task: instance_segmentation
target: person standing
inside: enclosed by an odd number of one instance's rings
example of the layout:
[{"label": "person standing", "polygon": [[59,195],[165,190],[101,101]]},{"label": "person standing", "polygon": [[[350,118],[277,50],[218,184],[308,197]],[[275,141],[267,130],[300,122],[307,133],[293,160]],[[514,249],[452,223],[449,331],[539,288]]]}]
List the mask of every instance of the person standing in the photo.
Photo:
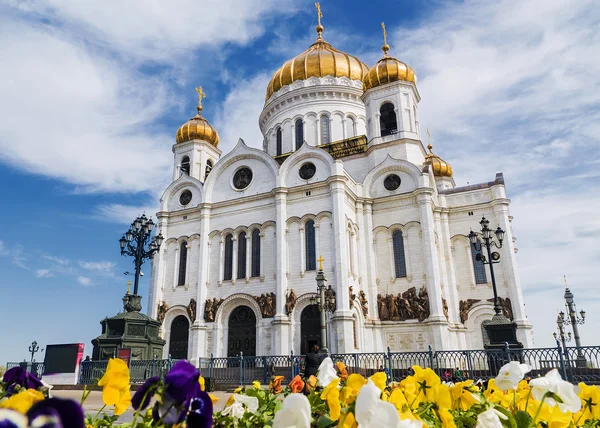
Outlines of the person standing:
[{"label": "person standing", "polygon": [[306,354],[305,369],[304,374],[305,378],[309,378],[312,375],[316,375],[321,362],[321,358],[318,353],[319,347],[315,344],[311,349],[311,351]]}]

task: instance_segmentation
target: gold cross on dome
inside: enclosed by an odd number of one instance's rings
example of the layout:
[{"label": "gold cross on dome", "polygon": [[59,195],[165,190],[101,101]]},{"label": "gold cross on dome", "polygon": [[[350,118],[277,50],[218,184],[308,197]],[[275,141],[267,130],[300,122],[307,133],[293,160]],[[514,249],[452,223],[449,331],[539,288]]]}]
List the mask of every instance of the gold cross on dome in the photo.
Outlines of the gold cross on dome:
[{"label": "gold cross on dome", "polygon": [[384,45],[388,44],[387,43],[387,33],[386,31],[384,22],[382,22],[381,25],[383,32],[384,41]]},{"label": "gold cross on dome", "polygon": [[321,19],[323,16],[322,12],[321,11],[320,4],[319,2],[315,2],[315,6],[317,10],[318,16],[318,25],[321,25]]},{"label": "gold cross on dome", "polygon": [[325,260],[321,255],[317,260],[318,263],[319,261],[319,270],[323,270],[323,268],[322,264]]},{"label": "gold cross on dome", "polygon": [[206,96],[205,92],[203,90],[202,86],[199,86],[199,87],[195,89],[198,94],[198,107],[201,108],[202,106],[202,101]]},{"label": "gold cross on dome", "polygon": [[431,135],[428,129],[429,128],[426,128],[426,132],[428,136],[428,148],[430,151],[430,153],[432,149],[431,140]]}]

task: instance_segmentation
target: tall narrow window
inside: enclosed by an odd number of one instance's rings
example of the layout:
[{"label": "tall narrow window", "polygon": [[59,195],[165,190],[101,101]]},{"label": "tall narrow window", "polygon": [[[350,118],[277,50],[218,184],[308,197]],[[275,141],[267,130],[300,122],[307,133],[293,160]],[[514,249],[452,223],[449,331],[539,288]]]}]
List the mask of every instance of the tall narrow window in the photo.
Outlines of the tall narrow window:
[{"label": "tall narrow window", "polygon": [[211,160],[207,160],[206,164],[205,173],[205,179],[207,178],[213,167]]},{"label": "tall narrow window", "polygon": [[276,153],[277,155],[281,155],[282,153],[282,132],[281,128],[278,128],[276,132]]},{"label": "tall narrow window", "polygon": [[326,144],[330,143],[330,123],[329,116],[325,115],[323,115],[320,119],[320,128],[321,140],[321,144]]},{"label": "tall narrow window", "polygon": [[355,122],[353,118],[351,117],[347,117],[346,122],[346,138],[351,138],[355,136]]},{"label": "tall narrow window", "polygon": [[471,249],[472,261],[473,265],[476,284],[487,284],[487,278],[485,269],[485,265],[481,262],[476,260],[477,254],[481,253],[476,249],[474,244],[470,244]]},{"label": "tall narrow window", "polygon": [[180,169],[181,175],[186,174],[184,175],[189,175],[190,173],[190,160],[188,156],[184,156],[181,160]]},{"label": "tall narrow window", "polygon": [[224,273],[223,280],[232,280],[233,256],[233,237],[230,233],[225,237],[224,260]]},{"label": "tall narrow window", "polygon": [[260,239],[260,231],[257,229],[255,229],[252,234],[252,239],[251,260],[252,266],[251,277],[260,277],[260,248],[261,244]]},{"label": "tall narrow window", "polygon": [[407,276],[405,256],[404,248],[403,235],[401,231],[398,230],[393,233],[392,237],[393,245],[393,251],[395,271],[395,278],[402,278]]},{"label": "tall narrow window", "polygon": [[304,141],[303,123],[303,119],[297,119],[295,123],[296,150],[300,149]]},{"label": "tall narrow window", "polygon": [[385,136],[390,135],[397,133],[397,119],[395,109],[393,103],[387,102],[381,106],[380,111],[380,118],[381,136]]},{"label": "tall narrow window", "polygon": [[187,242],[183,242],[180,247],[180,257],[179,264],[178,281],[178,285],[184,285],[186,280],[186,276],[187,254]]},{"label": "tall narrow window", "polygon": [[245,232],[241,232],[238,236],[238,241],[237,264],[237,279],[246,278],[246,249],[247,241]]},{"label": "tall narrow window", "polygon": [[316,270],[316,255],[315,232],[314,222],[315,221],[311,220],[306,223],[305,228],[305,241],[306,267],[306,271],[311,271]]}]

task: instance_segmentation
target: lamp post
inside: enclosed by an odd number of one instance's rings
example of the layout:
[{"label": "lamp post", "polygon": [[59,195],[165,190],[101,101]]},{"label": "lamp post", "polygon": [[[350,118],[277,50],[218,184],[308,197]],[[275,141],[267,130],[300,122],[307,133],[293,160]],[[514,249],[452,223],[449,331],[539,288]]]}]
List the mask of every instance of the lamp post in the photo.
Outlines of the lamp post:
[{"label": "lamp post", "polygon": [[576,363],[577,367],[586,367],[586,360],[582,353],[581,348],[580,335],[579,337],[578,325],[581,325],[585,323],[585,316],[586,312],[582,309],[579,313],[579,317],[576,310],[576,306],[574,302],[574,296],[573,294],[566,285],[566,276],[564,277],[565,283],[565,292],[564,296],[565,300],[565,306],[567,310],[568,317],[564,318],[564,314],[561,310],[560,316],[564,319],[564,325],[572,325],[573,333],[577,350],[577,356]]},{"label": "lamp post", "polygon": [[327,343],[326,320],[326,311],[334,312],[336,307],[336,302],[335,293],[332,288],[331,285],[327,286],[327,280],[324,274],[322,264],[325,259],[321,256],[317,260],[319,263],[319,270],[316,277],[318,298],[312,297],[310,300],[311,304],[317,305],[320,313],[321,345],[319,352],[322,354],[328,354]]},{"label": "lamp post", "polygon": [[153,221],[143,214],[135,219],[128,230],[119,241],[121,250],[121,255],[126,255],[134,258],[135,274],[133,295],[129,296],[129,307],[125,308],[129,311],[141,311],[141,298],[138,294],[139,279],[142,266],[145,260],[152,258],[154,254],[158,251],[164,239],[161,233],[151,238],[152,232],[154,225]]},{"label": "lamp post", "polygon": [[39,347],[37,341],[33,341],[31,345],[29,347],[29,351],[31,354],[31,362],[33,363],[34,361],[34,357],[35,353],[39,351]]},{"label": "lamp post", "polygon": [[[476,261],[489,266],[494,298],[494,310],[495,314],[486,326],[486,330],[490,341],[490,347],[494,347],[503,346],[505,342],[517,347],[521,347],[516,337],[516,325],[503,315],[502,310],[498,296],[493,265],[500,262],[500,255],[497,251],[492,252],[493,247],[500,249],[503,243],[505,231],[498,226],[496,230],[489,229],[489,221],[484,216],[479,223],[481,227],[481,232],[477,233],[471,230],[468,236],[470,242],[479,253],[476,255]],[[485,248],[487,256],[481,252]],[[497,242],[493,239],[495,234]]]},{"label": "lamp post", "polygon": [[558,342],[559,338],[563,348],[563,352],[567,351],[566,350],[566,343],[571,341],[571,333],[565,334],[564,326],[565,326],[564,312],[560,312],[557,316],[558,335],[555,331],[553,334],[554,339]]}]

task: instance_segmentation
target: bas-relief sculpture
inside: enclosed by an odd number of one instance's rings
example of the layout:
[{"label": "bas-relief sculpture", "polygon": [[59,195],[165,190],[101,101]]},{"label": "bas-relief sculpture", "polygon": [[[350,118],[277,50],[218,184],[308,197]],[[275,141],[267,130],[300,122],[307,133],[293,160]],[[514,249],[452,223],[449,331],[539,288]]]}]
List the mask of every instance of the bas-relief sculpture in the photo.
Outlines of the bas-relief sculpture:
[{"label": "bas-relief sculpture", "polygon": [[263,318],[270,318],[274,317],[276,309],[275,307],[276,301],[276,297],[275,293],[267,293],[260,296],[254,296],[254,299],[258,302],[261,312]]},{"label": "bas-relief sculpture", "polygon": [[[511,320],[513,320],[513,315],[512,306],[510,298],[506,298],[498,297],[499,303],[502,309],[502,312],[505,317]],[[487,300],[488,302],[492,302],[493,304],[494,299],[492,298]]]},{"label": "bas-relief sculpture", "polygon": [[224,299],[212,298],[214,299],[207,299],[205,303],[204,318],[205,322],[214,322],[215,320],[216,313],[220,305],[222,304]]},{"label": "bas-relief sculpture", "polygon": [[469,299],[465,300],[461,300],[459,303],[459,309],[460,319],[463,324],[468,320],[468,314],[470,310],[474,304],[481,301],[480,299]]},{"label": "bas-relief sculpture", "polygon": [[357,296],[354,292],[353,294],[353,286],[349,286],[349,308],[351,311],[355,300]]},{"label": "bas-relief sculpture", "polygon": [[359,298],[360,304],[363,314],[364,317],[366,318],[368,314],[368,301],[367,301],[365,292],[361,290],[359,293]]},{"label": "bas-relief sculpture", "polygon": [[187,307],[187,312],[190,319],[192,323],[194,323],[196,319],[196,315],[197,305],[195,298],[191,298],[189,303]]},{"label": "bas-relief sculpture", "polygon": [[162,323],[165,319],[166,313],[169,307],[167,303],[163,300],[162,302],[158,304],[157,315],[157,320]]},{"label": "bas-relief sculpture", "polygon": [[297,297],[293,289],[290,289],[290,291],[287,296],[286,299],[285,307],[285,311],[287,315],[290,315],[295,307],[297,299]]},{"label": "bas-relief sculpture", "polygon": [[417,295],[415,286],[402,293],[386,295],[378,294],[378,302],[379,318],[383,321],[404,321],[410,319],[417,319],[421,321],[425,320],[430,315],[429,300],[425,287],[422,287]]}]

